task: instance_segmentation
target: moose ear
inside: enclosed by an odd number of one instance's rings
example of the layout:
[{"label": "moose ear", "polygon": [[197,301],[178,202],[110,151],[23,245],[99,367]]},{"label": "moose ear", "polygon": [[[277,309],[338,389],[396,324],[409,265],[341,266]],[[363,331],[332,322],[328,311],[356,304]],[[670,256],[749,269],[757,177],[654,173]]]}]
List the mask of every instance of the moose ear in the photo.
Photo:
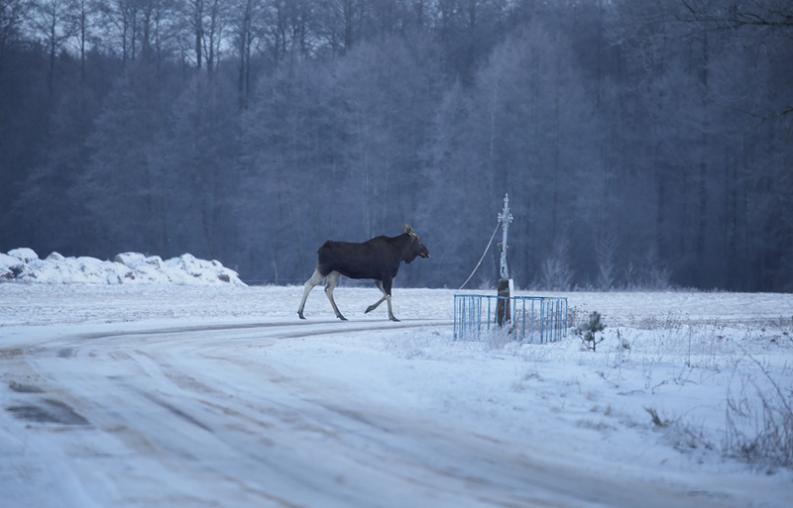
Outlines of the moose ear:
[{"label": "moose ear", "polygon": [[413,228],[409,224],[405,224],[404,227],[404,232],[412,236],[417,236],[416,233]]}]

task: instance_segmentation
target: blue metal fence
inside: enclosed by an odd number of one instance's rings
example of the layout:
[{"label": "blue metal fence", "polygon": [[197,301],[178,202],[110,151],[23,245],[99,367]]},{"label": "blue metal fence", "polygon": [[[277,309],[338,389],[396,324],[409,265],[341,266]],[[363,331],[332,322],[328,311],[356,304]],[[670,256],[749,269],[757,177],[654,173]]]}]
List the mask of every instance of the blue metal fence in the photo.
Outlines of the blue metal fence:
[{"label": "blue metal fence", "polygon": [[[516,340],[537,343],[555,342],[566,336],[568,328],[568,298],[560,297],[513,296],[505,297],[493,295],[471,294],[455,294],[454,299],[454,339],[480,339],[482,335],[499,331],[513,335]],[[503,321],[504,305],[509,305],[509,321],[499,327],[499,321]],[[500,320],[499,313],[503,314]]]}]

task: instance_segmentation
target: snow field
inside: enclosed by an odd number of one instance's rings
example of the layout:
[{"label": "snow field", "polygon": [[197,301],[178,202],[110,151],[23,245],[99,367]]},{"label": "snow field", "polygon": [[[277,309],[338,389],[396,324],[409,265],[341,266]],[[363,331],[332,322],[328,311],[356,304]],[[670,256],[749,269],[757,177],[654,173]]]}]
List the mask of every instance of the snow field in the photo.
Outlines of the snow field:
[{"label": "snow field", "polygon": [[[564,295],[581,314],[599,309],[608,327],[597,352],[582,351],[576,336],[548,345],[516,344],[495,336],[479,342],[454,341],[451,333],[452,290],[394,289],[395,314],[409,327],[440,319],[449,325],[399,329],[386,322],[383,308],[365,316],[362,310],[380,296],[376,289],[340,287],[335,299],[351,323],[337,323],[321,289],[313,291],[306,308],[307,322],[298,322],[295,313],[302,287],[44,286],[0,284],[0,363],[5,363],[0,388],[0,405],[6,408],[30,397],[6,388],[14,380],[54,389],[94,426],[92,431],[41,423],[25,423],[5,412],[0,415],[0,433],[28,444],[0,449],[36,482],[51,482],[71,506],[199,505],[214,502],[223,506],[297,505],[314,506],[407,506],[430,502],[432,506],[553,505],[566,506],[774,506],[793,504],[793,475],[790,470],[735,452],[728,439],[737,429],[750,436],[762,431],[762,393],[774,402],[774,384],[787,391],[793,384],[793,295],[710,293],[572,293]],[[31,499],[15,482],[14,468],[0,466],[0,481],[22,500]],[[179,327],[205,327],[192,334],[161,331]],[[138,435],[118,441],[119,425]],[[730,399],[742,409],[728,421]],[[285,502],[261,501],[252,489]],[[206,429],[223,429],[221,444]],[[58,480],[59,468],[76,471]],[[221,480],[213,466],[234,478]]]}]

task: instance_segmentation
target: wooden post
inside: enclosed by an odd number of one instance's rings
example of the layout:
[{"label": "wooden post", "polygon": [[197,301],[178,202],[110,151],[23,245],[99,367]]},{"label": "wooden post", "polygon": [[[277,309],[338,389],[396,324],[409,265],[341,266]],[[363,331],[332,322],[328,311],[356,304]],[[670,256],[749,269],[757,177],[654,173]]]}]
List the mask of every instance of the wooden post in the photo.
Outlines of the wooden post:
[{"label": "wooden post", "polygon": [[498,286],[498,297],[496,310],[497,316],[497,323],[499,327],[503,326],[511,321],[510,288],[509,280],[504,279],[500,279]]}]

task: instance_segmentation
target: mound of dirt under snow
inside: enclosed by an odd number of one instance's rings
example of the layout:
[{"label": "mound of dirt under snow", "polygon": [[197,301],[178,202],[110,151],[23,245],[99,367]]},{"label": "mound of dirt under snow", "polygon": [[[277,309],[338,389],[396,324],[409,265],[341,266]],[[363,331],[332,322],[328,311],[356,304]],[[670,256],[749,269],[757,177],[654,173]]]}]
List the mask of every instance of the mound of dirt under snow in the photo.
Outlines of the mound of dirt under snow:
[{"label": "mound of dirt under snow", "polygon": [[133,252],[120,253],[111,260],[104,261],[90,257],[65,257],[55,251],[44,259],[40,259],[32,249],[26,248],[11,249],[7,254],[0,253],[0,282],[55,283],[116,284],[172,284],[195,285],[221,284],[244,285],[235,271],[225,267],[219,261],[199,259],[190,254],[186,254],[165,260],[157,256],[149,256]]}]

